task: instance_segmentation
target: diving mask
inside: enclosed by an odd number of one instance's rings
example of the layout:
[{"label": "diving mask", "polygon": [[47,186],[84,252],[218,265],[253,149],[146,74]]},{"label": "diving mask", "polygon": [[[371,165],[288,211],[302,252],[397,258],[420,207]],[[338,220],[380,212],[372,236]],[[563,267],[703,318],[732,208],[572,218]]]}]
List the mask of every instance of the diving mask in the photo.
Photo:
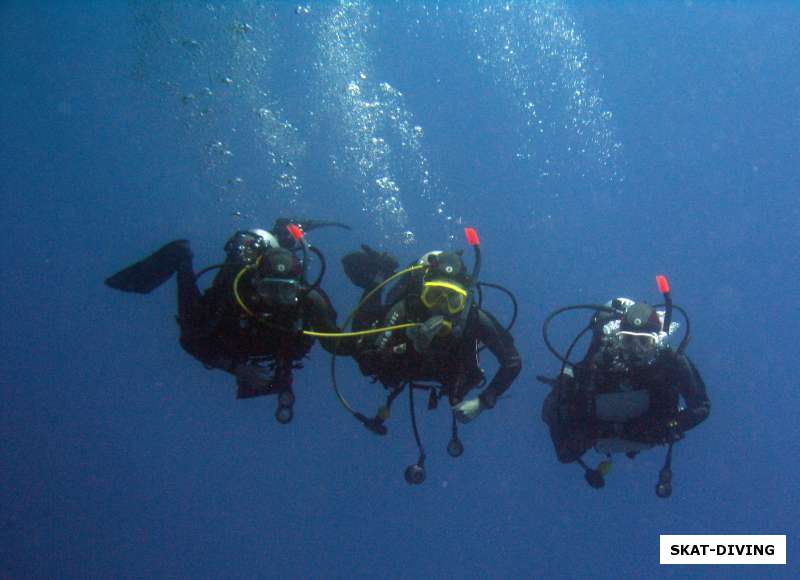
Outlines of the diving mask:
[{"label": "diving mask", "polygon": [[659,337],[657,333],[651,332],[618,331],[616,335],[618,346],[624,358],[634,362],[648,364],[652,362],[655,358],[658,350],[659,342]]},{"label": "diving mask", "polygon": [[296,279],[286,278],[265,277],[258,280],[256,284],[256,290],[260,297],[267,303],[276,306],[291,306],[297,304],[299,289],[299,283]]},{"label": "diving mask", "polygon": [[637,353],[645,353],[656,349],[658,344],[658,335],[655,333],[644,333],[628,331],[619,331],[617,335],[620,346],[625,349]]},{"label": "diving mask", "polygon": [[430,310],[436,310],[454,315],[463,311],[467,303],[468,293],[464,287],[457,283],[451,281],[441,280],[431,280],[423,283],[423,287],[420,296],[420,300],[425,307]]}]

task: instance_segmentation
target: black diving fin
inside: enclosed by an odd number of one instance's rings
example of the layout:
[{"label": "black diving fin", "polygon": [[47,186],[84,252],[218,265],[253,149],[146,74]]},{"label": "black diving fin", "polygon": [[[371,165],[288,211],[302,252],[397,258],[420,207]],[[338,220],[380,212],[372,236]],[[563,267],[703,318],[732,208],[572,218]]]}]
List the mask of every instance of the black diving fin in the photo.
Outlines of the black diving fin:
[{"label": "black diving fin", "polygon": [[191,268],[192,254],[188,240],[176,240],[167,244],[146,258],[127,267],[106,279],[105,284],[112,288],[127,292],[147,294],[164,283],[184,264]]},{"label": "black diving fin", "polygon": [[387,253],[379,253],[366,245],[362,245],[362,250],[348,253],[341,260],[345,273],[352,283],[363,289],[370,289],[392,274],[398,265],[397,261]]}]

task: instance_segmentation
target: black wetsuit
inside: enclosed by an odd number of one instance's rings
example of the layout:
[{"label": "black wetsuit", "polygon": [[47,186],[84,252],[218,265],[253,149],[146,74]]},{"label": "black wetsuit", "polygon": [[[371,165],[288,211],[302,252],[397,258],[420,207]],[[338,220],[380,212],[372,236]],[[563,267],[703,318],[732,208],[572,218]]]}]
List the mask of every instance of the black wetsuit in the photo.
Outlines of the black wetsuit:
[{"label": "black wetsuit", "polygon": [[[405,330],[397,330],[387,334],[370,335],[357,340],[341,342],[336,353],[353,355],[365,377],[370,375],[389,389],[396,389],[409,382],[433,382],[441,386],[441,394],[448,397],[452,406],[464,399],[469,391],[482,383],[484,377],[478,361],[478,344],[484,344],[497,359],[500,366],[492,379],[479,396],[485,408],[493,408],[497,399],[507,390],[521,371],[521,359],[511,335],[490,314],[472,305],[462,331],[435,339],[421,352],[417,351]],[[359,311],[353,325],[354,331],[372,327],[396,325],[424,319],[419,305],[411,298],[399,299],[387,308],[381,304],[380,294],[376,293]]]},{"label": "black wetsuit", "polygon": [[[650,444],[666,443],[705,420],[710,411],[710,404],[705,385],[697,369],[686,355],[667,350],[660,352],[653,364],[644,367],[616,370],[607,366],[603,350],[590,349],[589,357],[573,368],[573,376],[562,375],[544,402],[542,418],[548,425],[559,460],[565,463],[576,461],[600,439],[608,437]],[[645,391],[649,404],[644,414],[621,421],[609,421],[598,418],[597,407],[598,397],[609,393]],[[685,408],[679,410],[680,397],[685,401]]]},{"label": "black wetsuit", "polygon": [[[226,244],[227,259],[206,292],[200,292],[193,266],[193,255],[188,241],[184,239],[169,242],[153,253],[108,277],[104,284],[117,290],[147,295],[177,274],[177,319],[181,330],[180,343],[185,350],[209,368],[220,369],[236,375],[240,398],[287,391],[291,389],[292,371],[313,347],[314,339],[303,334],[302,329],[336,333],[336,313],[324,292],[318,288],[307,288],[298,280],[303,270],[291,252],[300,246],[285,226],[291,222],[278,218],[275,228],[280,248],[256,231],[239,231]],[[308,229],[330,225],[346,226],[332,222],[316,222],[305,220]],[[333,339],[322,339],[329,351],[334,345]],[[263,287],[263,296],[256,290]],[[266,366],[272,375],[264,372]]]},{"label": "black wetsuit", "polygon": [[[237,302],[233,289],[234,280],[245,264],[229,261],[224,265],[211,286],[205,293],[201,293],[197,285],[190,260],[178,269],[178,321],[181,331],[180,343],[185,350],[208,367],[234,373],[238,365],[265,362],[279,374],[287,375],[311,349],[315,339],[301,333],[302,329],[337,333],[336,313],[324,291],[315,288],[300,293],[300,301],[296,307],[283,312],[271,310],[265,306],[251,284],[251,273],[244,273],[238,285],[240,298],[255,315],[248,314]],[[330,349],[330,340],[323,340]]]}]

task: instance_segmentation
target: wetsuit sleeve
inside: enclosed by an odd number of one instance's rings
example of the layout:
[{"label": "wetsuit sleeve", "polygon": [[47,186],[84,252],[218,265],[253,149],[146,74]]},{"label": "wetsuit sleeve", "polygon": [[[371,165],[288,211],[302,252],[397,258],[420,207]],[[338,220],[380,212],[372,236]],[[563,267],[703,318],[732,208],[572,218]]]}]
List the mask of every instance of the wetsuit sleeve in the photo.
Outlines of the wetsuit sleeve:
[{"label": "wetsuit sleeve", "polygon": [[[337,314],[328,297],[322,290],[314,289],[306,294],[305,305],[305,319],[304,330],[327,333],[338,333],[342,332],[336,324]],[[337,355],[349,356],[353,353],[349,351],[351,340],[345,339],[341,340],[331,337],[319,337],[320,343],[326,351],[331,352],[335,350]]]},{"label": "wetsuit sleeve", "polygon": [[383,319],[385,314],[382,302],[382,288],[371,294],[374,287],[364,290],[359,300],[359,306],[352,323],[352,327],[354,331],[358,331],[368,329],[377,321]]},{"label": "wetsuit sleeve", "polygon": [[709,416],[711,404],[706,391],[706,387],[696,367],[686,355],[678,354],[675,359],[676,367],[678,392],[685,400],[686,408],[678,413],[678,426],[681,432],[690,430],[705,420]]},{"label": "wetsuit sleeve", "polygon": [[519,374],[522,367],[521,358],[510,333],[504,329],[492,315],[479,309],[478,314],[478,320],[479,326],[478,337],[481,342],[485,344],[498,360],[499,368],[489,384],[483,391],[479,397],[483,406],[487,408],[493,408],[497,399],[507,390]]}]

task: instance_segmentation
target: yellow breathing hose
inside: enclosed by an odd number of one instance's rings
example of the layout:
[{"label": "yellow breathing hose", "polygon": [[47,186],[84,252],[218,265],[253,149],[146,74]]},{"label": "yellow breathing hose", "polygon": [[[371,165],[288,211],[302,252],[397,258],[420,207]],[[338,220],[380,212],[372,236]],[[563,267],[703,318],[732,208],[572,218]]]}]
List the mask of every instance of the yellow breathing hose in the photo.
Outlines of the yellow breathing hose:
[{"label": "yellow breathing hose", "polygon": [[369,292],[364,297],[358,304],[350,314],[344,323],[343,328],[346,328],[360,308],[377,292],[389,283],[398,278],[406,274],[421,269],[423,269],[427,266],[421,265],[415,265],[402,270],[394,274],[382,282]]},{"label": "yellow breathing hose", "polygon": [[317,337],[341,338],[363,336],[366,335],[383,333],[384,332],[420,326],[422,323],[405,323],[397,325],[359,331],[336,333],[328,333],[302,330],[302,334],[310,336]]},{"label": "yellow breathing hose", "polygon": [[[422,265],[415,265],[400,271],[391,276],[382,282],[364,296],[345,321],[342,327],[346,329],[362,305],[368,300],[377,292],[389,283],[401,276],[417,270],[426,268]],[[334,345],[334,349],[331,355],[331,371],[333,387],[337,399],[343,407],[355,417],[360,416],[344,397],[338,388],[335,375],[336,355],[336,345]],[[379,329],[371,329],[375,332],[382,332],[399,328],[406,328],[412,326],[419,326],[421,323],[407,323],[396,327],[386,327]],[[363,333],[369,333],[369,331],[361,331],[351,334],[356,335]]]},{"label": "yellow breathing hose", "polygon": [[240,307],[250,316],[255,317],[255,313],[245,304],[241,297],[238,289],[240,280],[245,273],[249,270],[258,268],[261,262],[262,257],[260,255],[259,257],[254,265],[246,265],[239,271],[234,280],[233,285],[233,292],[235,299]]},{"label": "yellow breathing hose", "polygon": [[[331,338],[340,338],[355,337],[414,327],[420,326],[422,323],[405,323],[398,325],[378,328],[352,332],[332,333],[319,333],[311,331],[303,331],[303,334],[311,336]],[[377,292],[386,285],[399,277],[416,270],[426,268],[422,265],[415,265],[398,272],[394,274],[382,282],[365,295],[350,314],[341,328],[346,328],[360,308]]]},{"label": "yellow breathing hose", "polygon": [[[389,331],[398,330],[420,326],[422,323],[406,323],[398,325],[351,332],[329,333],[304,330],[301,332],[307,336],[327,338],[340,338],[355,337],[381,333]],[[399,277],[407,273],[424,268],[422,265],[415,265],[400,271],[391,276],[385,280],[368,293],[358,304],[348,317],[344,325],[345,328],[365,302],[378,291],[387,284]],[[242,268],[235,277],[233,284],[233,292],[236,302],[242,309],[246,313],[250,316],[255,317],[256,315],[244,302],[239,292],[239,283],[244,274],[249,270],[258,268],[262,259],[260,256],[254,265],[248,265]]]}]

